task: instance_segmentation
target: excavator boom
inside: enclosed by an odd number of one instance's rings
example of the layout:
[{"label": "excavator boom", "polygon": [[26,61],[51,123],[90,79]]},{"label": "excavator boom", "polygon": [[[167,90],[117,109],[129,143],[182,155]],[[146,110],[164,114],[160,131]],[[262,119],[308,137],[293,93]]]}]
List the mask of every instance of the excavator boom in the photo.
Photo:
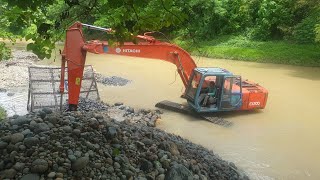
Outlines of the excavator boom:
[{"label": "excavator boom", "polygon": [[113,54],[146,58],[159,59],[175,64],[182,81],[186,88],[193,69],[197,67],[189,53],[176,45],[156,40],[151,36],[144,34],[135,37],[139,40],[137,44],[129,42],[122,44],[116,44],[111,46],[105,41],[94,40],[86,42],[82,30],[83,26],[102,31],[109,32],[113,30],[109,29],[79,23],[77,22],[67,29],[65,44],[62,56],[62,66],[60,86],[60,93],[64,93],[64,81],[63,83],[65,68],[65,63],[67,62],[68,69],[69,107],[70,110],[76,110],[79,98],[82,78],[87,52],[98,54]]}]

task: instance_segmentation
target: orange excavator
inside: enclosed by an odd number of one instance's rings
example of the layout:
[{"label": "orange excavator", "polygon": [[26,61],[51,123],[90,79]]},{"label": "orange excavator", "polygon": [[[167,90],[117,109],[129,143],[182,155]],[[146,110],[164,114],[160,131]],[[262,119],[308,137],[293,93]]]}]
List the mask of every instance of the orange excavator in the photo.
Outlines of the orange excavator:
[{"label": "orange excavator", "polygon": [[[257,83],[251,82],[246,80],[242,81],[240,76],[236,75],[225,69],[217,67],[197,67],[189,53],[176,45],[160,41],[156,39],[148,33],[136,36],[137,43],[127,42],[110,46],[106,41],[95,40],[85,41],[82,29],[84,27],[109,33],[113,31],[109,28],[104,28],[77,22],[67,29],[64,49],[62,53],[60,92],[64,93],[64,84],[65,64],[67,61],[68,77],[69,110],[73,111],[77,109],[87,52],[98,54],[110,54],[155,59],[163,60],[174,64],[177,68],[177,70],[185,87],[185,91],[182,97],[186,99],[189,105],[187,108],[197,113],[207,113],[223,111],[263,109],[265,108],[268,96],[268,91]],[[159,107],[176,106],[168,101],[163,101]],[[214,87],[210,87],[213,83]]]}]

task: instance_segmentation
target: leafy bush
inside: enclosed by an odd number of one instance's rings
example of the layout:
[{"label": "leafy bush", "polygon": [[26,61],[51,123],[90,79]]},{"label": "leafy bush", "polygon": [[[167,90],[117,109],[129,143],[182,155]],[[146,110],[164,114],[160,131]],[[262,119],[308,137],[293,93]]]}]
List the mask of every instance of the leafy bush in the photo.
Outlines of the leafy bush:
[{"label": "leafy bush", "polygon": [[3,60],[8,60],[11,56],[11,50],[7,47],[6,47],[4,42],[1,42],[0,45],[0,61]]},{"label": "leafy bush", "polygon": [[6,118],[7,115],[5,110],[1,107],[0,108],[0,121]]},{"label": "leafy bush", "polygon": [[298,42],[301,43],[314,43],[316,38],[316,26],[318,22],[319,24],[320,18],[320,13],[318,12],[311,14],[310,16],[306,18],[301,22],[295,26],[293,34],[294,39]]}]

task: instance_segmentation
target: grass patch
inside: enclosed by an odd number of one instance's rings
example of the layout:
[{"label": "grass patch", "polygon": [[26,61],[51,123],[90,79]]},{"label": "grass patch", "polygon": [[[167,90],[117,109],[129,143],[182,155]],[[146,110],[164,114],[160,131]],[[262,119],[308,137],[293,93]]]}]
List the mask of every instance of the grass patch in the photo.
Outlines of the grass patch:
[{"label": "grass patch", "polygon": [[258,62],[271,63],[285,64],[305,66],[309,66],[320,67],[320,44],[298,44],[292,43],[285,41],[267,41],[263,42],[250,40],[242,36],[223,36],[209,41],[196,41],[197,44],[195,45],[190,41],[182,40],[178,38],[173,41],[189,52],[193,55],[197,55],[214,58],[220,58],[237,60]]},{"label": "grass patch", "polygon": [[7,117],[7,113],[6,113],[5,109],[0,106],[0,121],[5,119]]}]

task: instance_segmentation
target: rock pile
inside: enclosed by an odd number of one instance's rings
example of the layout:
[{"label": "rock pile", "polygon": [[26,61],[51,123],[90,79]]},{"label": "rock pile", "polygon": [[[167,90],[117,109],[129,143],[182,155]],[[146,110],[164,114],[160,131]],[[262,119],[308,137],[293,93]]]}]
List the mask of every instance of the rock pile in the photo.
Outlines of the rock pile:
[{"label": "rock pile", "polygon": [[[233,164],[222,160],[211,152],[182,138],[145,125],[142,121],[149,121],[155,115],[148,111],[133,112],[127,108],[126,120],[120,122],[110,118],[107,111],[69,112],[55,113],[48,109],[44,109],[38,112],[22,116],[14,116],[0,123],[0,179],[21,179],[25,180],[50,179],[131,179],[145,180],[154,179],[158,180],[169,179],[183,180],[194,179],[249,179]],[[141,116],[141,122],[132,119]],[[117,104],[118,108],[124,106]]]}]

